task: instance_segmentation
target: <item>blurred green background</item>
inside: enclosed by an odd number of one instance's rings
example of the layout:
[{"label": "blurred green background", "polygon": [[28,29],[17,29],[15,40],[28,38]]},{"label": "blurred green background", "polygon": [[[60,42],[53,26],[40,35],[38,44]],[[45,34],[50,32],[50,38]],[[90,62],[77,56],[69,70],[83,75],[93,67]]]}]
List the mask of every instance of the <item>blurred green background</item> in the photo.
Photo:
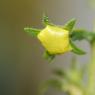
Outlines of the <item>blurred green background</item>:
[{"label": "blurred green background", "polygon": [[[42,14],[45,12],[54,23],[62,25],[67,21],[72,18],[76,18],[77,20],[77,25],[75,26],[85,28],[89,30],[93,28],[93,24],[95,23],[95,9],[91,8],[89,2],[88,4],[88,0],[0,0],[0,95],[38,95],[38,94],[37,90],[40,83],[52,76],[52,69],[58,67],[64,68],[64,67],[68,69],[70,62],[72,54],[71,53],[63,55],[58,57],[54,60],[54,64],[50,64],[42,58],[43,48],[40,44],[40,43],[37,39],[33,38],[26,33],[25,33],[23,29],[27,26],[31,26],[39,28],[43,28],[42,21],[41,23]],[[88,60],[90,55],[88,54],[85,56],[83,56],[77,59],[81,62],[84,63],[88,62]],[[63,94],[53,90],[49,90],[47,94],[50,95],[63,95]],[[83,47],[84,47],[86,51],[90,51],[87,43],[83,41],[83,43],[79,45]]]}]

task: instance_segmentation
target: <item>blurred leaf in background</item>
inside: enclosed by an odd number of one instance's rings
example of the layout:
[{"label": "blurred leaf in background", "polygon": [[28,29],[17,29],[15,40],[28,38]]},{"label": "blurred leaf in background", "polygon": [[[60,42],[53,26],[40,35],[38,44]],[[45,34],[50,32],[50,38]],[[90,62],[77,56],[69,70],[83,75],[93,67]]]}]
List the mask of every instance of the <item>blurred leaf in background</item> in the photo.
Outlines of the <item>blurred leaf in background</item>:
[{"label": "blurred leaf in background", "polygon": [[88,2],[91,8],[95,8],[95,0],[88,0]]}]

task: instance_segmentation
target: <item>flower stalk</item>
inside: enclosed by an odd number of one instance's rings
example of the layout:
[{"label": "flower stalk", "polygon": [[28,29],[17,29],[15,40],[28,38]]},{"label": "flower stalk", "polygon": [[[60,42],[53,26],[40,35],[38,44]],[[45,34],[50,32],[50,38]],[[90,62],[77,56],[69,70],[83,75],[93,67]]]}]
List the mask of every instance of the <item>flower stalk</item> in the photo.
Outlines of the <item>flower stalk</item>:
[{"label": "flower stalk", "polygon": [[91,58],[90,62],[88,66],[88,88],[87,92],[88,94],[86,95],[95,95],[95,42],[92,42],[91,45]]}]

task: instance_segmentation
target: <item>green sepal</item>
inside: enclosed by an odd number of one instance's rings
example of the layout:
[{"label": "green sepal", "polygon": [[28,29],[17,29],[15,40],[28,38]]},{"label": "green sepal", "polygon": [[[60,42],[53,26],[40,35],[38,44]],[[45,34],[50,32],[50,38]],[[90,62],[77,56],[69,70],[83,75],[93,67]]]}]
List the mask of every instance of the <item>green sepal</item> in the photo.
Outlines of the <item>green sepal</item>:
[{"label": "green sepal", "polygon": [[45,14],[43,14],[43,19],[42,20],[45,25],[53,25],[49,19],[49,17]]},{"label": "green sepal", "polygon": [[45,51],[44,55],[42,56],[50,62],[54,59],[56,55],[52,54],[51,54],[47,51]]},{"label": "green sepal", "polygon": [[65,29],[71,32],[73,29],[76,22],[76,19],[72,19],[66,23],[63,27]]},{"label": "green sepal", "polygon": [[39,33],[41,30],[33,28],[26,27],[25,29],[24,27],[24,31],[29,33],[32,37],[36,37]]},{"label": "green sepal", "polygon": [[74,54],[82,55],[86,54],[86,52],[77,47],[71,40],[70,43],[70,44],[72,48],[72,52],[76,53]]}]

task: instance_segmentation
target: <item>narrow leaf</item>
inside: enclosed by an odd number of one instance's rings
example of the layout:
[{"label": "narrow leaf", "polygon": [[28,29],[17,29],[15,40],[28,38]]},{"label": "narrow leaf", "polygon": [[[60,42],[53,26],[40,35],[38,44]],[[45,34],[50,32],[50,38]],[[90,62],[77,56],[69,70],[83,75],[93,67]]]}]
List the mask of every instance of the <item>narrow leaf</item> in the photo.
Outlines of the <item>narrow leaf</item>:
[{"label": "narrow leaf", "polygon": [[31,28],[26,27],[25,29],[24,27],[24,31],[27,32],[34,37],[36,37],[40,31],[39,29]]},{"label": "narrow leaf", "polygon": [[55,58],[55,55],[51,54],[47,51],[45,51],[44,55],[42,56],[50,62]]},{"label": "narrow leaf", "polygon": [[71,32],[76,22],[76,19],[71,19],[70,21],[65,24],[63,28]]},{"label": "narrow leaf", "polygon": [[64,70],[58,69],[54,69],[53,72],[54,74],[60,77],[65,77],[66,76],[66,72]]},{"label": "narrow leaf", "polygon": [[77,47],[71,40],[70,43],[70,44],[73,49],[72,52],[77,53],[75,54],[82,55],[86,53],[86,52]]},{"label": "narrow leaf", "polygon": [[69,82],[71,82],[71,78],[66,70],[56,69],[52,72],[56,75],[56,76],[60,78],[65,78],[63,79]]},{"label": "narrow leaf", "polygon": [[54,88],[61,91],[64,89],[62,89],[63,83],[61,80],[55,79],[51,79],[49,80],[48,80],[40,86],[40,95],[44,95],[45,93],[48,89],[50,87]]}]

